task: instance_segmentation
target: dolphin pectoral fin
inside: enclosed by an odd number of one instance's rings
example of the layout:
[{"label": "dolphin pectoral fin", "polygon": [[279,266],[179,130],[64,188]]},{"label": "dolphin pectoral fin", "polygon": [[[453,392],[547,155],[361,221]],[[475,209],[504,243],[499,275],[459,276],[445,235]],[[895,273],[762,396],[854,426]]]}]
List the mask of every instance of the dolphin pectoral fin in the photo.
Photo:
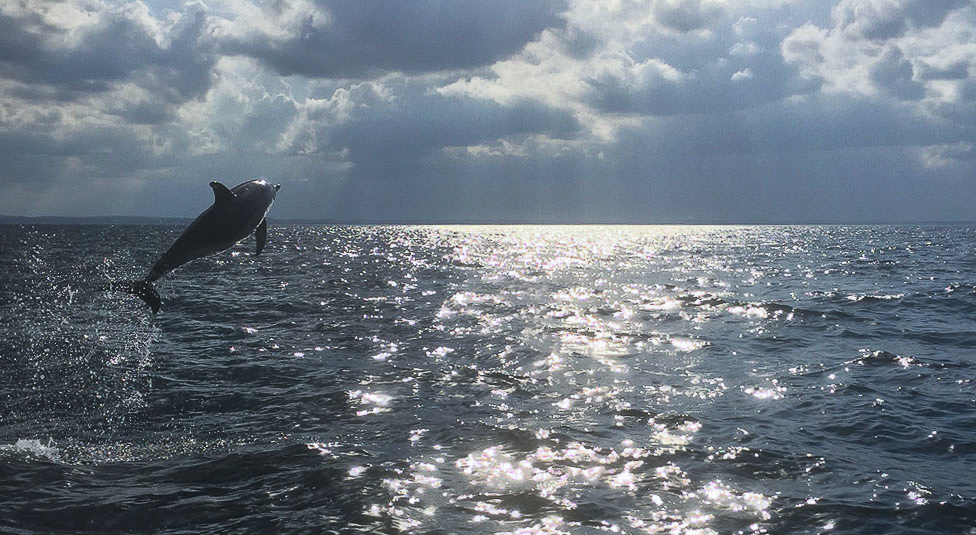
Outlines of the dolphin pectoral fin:
[{"label": "dolphin pectoral fin", "polygon": [[157,313],[161,305],[161,300],[159,295],[151,283],[144,281],[135,281],[130,284],[128,288],[128,292],[139,297],[148,304],[154,314]]},{"label": "dolphin pectoral fin", "polygon": [[215,197],[214,205],[220,205],[230,203],[235,198],[235,194],[231,190],[221,183],[217,181],[213,181],[208,185],[213,189]]},{"label": "dolphin pectoral fin", "polygon": [[267,238],[267,223],[266,219],[262,219],[261,223],[260,223],[255,232],[256,242],[257,242],[256,251],[256,255],[260,255],[264,248]]}]

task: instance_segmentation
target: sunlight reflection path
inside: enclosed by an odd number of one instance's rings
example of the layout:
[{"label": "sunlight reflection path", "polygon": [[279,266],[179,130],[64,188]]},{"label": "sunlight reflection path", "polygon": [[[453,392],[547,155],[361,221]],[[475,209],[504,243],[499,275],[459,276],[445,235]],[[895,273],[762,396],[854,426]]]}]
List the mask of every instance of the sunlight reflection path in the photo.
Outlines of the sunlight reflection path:
[{"label": "sunlight reflection path", "polygon": [[[544,227],[455,227],[437,229],[454,247],[448,262],[468,272],[470,279],[445,299],[437,316],[437,328],[457,338],[507,339],[505,349],[477,362],[479,381],[500,383],[476,404],[489,412],[482,423],[495,430],[487,435],[530,437],[512,443],[510,438],[472,448],[435,445],[436,455],[414,459],[402,477],[390,479],[387,486],[395,497],[386,510],[403,529],[437,525],[431,518],[446,514],[465,516],[473,531],[529,534],[570,533],[585,525],[596,532],[675,533],[717,533],[731,526],[758,533],[770,518],[773,497],[703,473],[696,458],[696,474],[683,467],[690,458],[706,457],[705,462],[728,461],[749,450],[726,447],[717,458],[714,446],[697,440],[704,424],[697,416],[701,404],[728,393],[727,378],[701,368],[713,324],[733,321],[754,329],[753,320],[766,319],[765,308],[728,302],[730,283],[713,277],[730,269],[719,256],[698,254],[715,237],[699,229],[650,227],[638,231],[609,227],[548,228]],[[786,389],[775,382],[745,385],[741,391],[759,401],[780,399]],[[462,357],[452,347],[431,348],[427,353],[447,365]],[[466,388],[448,379],[445,389],[454,391]],[[364,393],[357,398],[365,405],[371,401]]]}]

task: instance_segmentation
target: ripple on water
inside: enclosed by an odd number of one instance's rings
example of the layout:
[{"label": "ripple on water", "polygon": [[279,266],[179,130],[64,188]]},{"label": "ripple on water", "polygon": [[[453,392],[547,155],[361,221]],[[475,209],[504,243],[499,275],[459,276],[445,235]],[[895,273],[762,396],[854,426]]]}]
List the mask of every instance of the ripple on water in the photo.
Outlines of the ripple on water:
[{"label": "ripple on water", "polygon": [[[201,531],[301,531],[313,526],[350,532],[461,533],[621,533],[966,532],[976,526],[972,472],[974,408],[971,312],[976,311],[972,237],[968,229],[818,227],[307,227],[280,228],[260,260],[236,250],[178,271],[159,286],[168,307],[156,318],[117,295],[90,292],[92,272],[102,281],[132,279],[123,266],[146,265],[158,250],[120,247],[133,237],[117,230],[66,238],[54,230],[19,235],[15,255],[0,255],[12,284],[0,285],[0,351],[3,355],[3,435],[2,521],[54,531],[69,529],[57,519],[67,513],[76,527],[187,530],[191,518]],[[71,243],[84,238],[99,253],[76,271],[57,262],[78,253]],[[139,231],[166,246],[178,229]],[[46,514],[30,516],[43,501]]]}]

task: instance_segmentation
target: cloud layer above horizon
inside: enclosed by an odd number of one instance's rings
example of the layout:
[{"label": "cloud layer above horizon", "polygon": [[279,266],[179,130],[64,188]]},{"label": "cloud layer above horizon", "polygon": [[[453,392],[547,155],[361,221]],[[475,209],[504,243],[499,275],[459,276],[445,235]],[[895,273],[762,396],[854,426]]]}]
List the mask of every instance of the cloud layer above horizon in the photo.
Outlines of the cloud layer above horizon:
[{"label": "cloud layer above horizon", "polygon": [[298,0],[259,2],[240,0],[192,1],[18,0],[0,6],[0,213],[12,215],[125,215],[192,216],[210,204],[209,179],[233,184],[259,176],[284,184],[275,207],[275,217],[353,220],[465,220],[595,222],[743,222],[972,220],[976,196],[976,1],[962,0],[690,0],[604,1],[436,0],[417,2]]}]

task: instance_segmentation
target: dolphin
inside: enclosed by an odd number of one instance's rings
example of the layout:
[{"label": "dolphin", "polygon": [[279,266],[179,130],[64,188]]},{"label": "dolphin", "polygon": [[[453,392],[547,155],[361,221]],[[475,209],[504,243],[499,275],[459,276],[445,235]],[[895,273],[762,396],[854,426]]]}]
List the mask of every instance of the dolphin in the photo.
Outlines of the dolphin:
[{"label": "dolphin", "polygon": [[132,282],[126,289],[147,303],[155,314],[162,302],[152,283],[166,274],[191,261],[230,248],[253,232],[256,237],[256,254],[260,255],[267,240],[267,222],[265,217],[274,200],[281,184],[272,184],[262,179],[245,182],[231,189],[217,181],[209,182],[215,197],[213,205],[196,217],[171,246],[153,266],[145,279]]}]

